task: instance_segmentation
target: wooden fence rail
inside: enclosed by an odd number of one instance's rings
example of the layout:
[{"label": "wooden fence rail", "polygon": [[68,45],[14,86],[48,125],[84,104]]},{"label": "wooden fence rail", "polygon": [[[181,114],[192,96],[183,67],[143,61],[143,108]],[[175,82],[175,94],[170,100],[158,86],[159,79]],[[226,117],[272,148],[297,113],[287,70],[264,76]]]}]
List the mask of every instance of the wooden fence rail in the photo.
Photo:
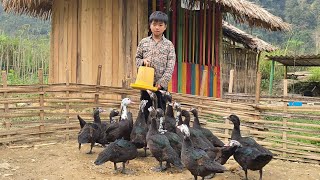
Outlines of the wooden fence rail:
[{"label": "wooden fence rail", "polygon": [[[33,85],[6,85],[6,74],[2,72],[2,86],[0,86],[0,122],[4,125],[0,127],[0,144],[34,143],[39,142],[62,141],[71,139],[75,139],[80,128],[77,118],[78,114],[88,121],[92,120],[92,109],[98,106],[108,110],[110,108],[120,108],[120,102],[123,97],[129,97],[134,101],[138,102],[140,94],[137,90],[103,86],[99,86],[99,74],[97,77],[97,85],[90,85],[69,83],[59,84],[43,84],[41,78],[42,74],[39,70],[39,84]],[[241,118],[241,130],[243,135],[253,137],[261,144],[272,150],[275,154],[277,158],[303,162],[320,163],[320,123],[310,123],[310,121],[318,121],[320,118],[315,115],[305,115],[289,113],[291,111],[290,107],[282,112],[277,112],[271,111],[264,105],[258,105],[255,103],[244,103],[221,99],[182,94],[177,93],[173,93],[173,97],[174,101],[180,102],[183,108],[198,107],[201,122],[205,127],[211,130],[220,138],[226,142],[231,136],[231,132],[233,125],[221,117],[236,114]],[[130,110],[136,118],[139,102],[134,105],[130,106]],[[307,118],[311,120],[307,122],[297,121],[296,118]],[[108,114],[101,114],[101,118],[105,120],[108,119]],[[317,111],[317,109],[307,108],[303,111]],[[263,100],[264,96],[259,99]]]},{"label": "wooden fence rail", "polygon": [[[260,96],[260,101],[270,101],[283,102],[296,101],[300,101],[306,103],[310,102],[313,103],[319,103],[320,105],[320,98],[318,97],[297,96]],[[255,95],[250,94],[238,93],[225,93],[224,95],[225,99],[229,99],[243,101],[245,100],[254,102],[253,101],[255,100]]]}]

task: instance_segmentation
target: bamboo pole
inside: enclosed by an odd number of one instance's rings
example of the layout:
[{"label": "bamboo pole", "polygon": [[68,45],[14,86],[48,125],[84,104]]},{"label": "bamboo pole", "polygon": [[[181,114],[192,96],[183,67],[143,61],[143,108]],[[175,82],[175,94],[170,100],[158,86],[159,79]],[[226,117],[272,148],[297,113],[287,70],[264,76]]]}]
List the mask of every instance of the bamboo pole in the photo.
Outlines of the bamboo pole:
[{"label": "bamboo pole", "polygon": [[[313,141],[320,142],[320,138],[315,137],[311,137],[300,135],[291,134],[287,134],[287,138],[294,138],[304,140],[309,140]],[[250,130],[250,134],[255,135],[260,135],[273,136],[282,137],[282,134],[273,132],[265,132],[253,130]]]},{"label": "bamboo pole", "polygon": [[234,68],[233,68],[235,71],[236,78],[234,86],[234,92],[238,92],[236,93],[240,92],[238,90],[238,83],[239,79],[238,75],[239,73],[237,68],[237,64],[236,49],[235,43],[233,40],[233,46],[234,44],[232,51],[232,56],[234,59],[233,58],[234,62]]},{"label": "bamboo pole", "polygon": [[[234,70],[232,70],[234,69],[230,70],[229,82],[228,93],[232,93],[233,89],[234,77]],[[230,130],[226,129],[225,128],[224,133],[227,136],[229,136],[229,131]],[[225,125],[228,126],[229,124],[229,120],[226,119],[225,121]],[[227,110],[229,113],[230,114],[232,113],[231,109],[232,108],[228,107]],[[232,104],[231,103],[231,99],[228,99],[228,103]],[[228,139],[226,136],[225,141],[228,141]]]},{"label": "bamboo pole", "polygon": [[[206,29],[207,22],[206,18],[207,20],[207,14],[206,16],[207,10],[207,0],[204,0],[204,2],[203,9],[204,7],[203,14],[204,12],[203,17],[203,22],[204,20],[203,27],[203,35],[202,33],[203,37],[202,36],[203,40],[203,46],[202,57],[201,62],[202,60],[202,65],[204,65],[205,67],[206,63],[206,58],[205,60],[206,54],[206,45],[207,39],[206,34],[207,36]],[[204,74],[204,71],[203,72]]]},{"label": "bamboo pole", "polygon": [[[283,79],[283,96],[285,97],[289,96],[288,95],[287,89],[289,88],[287,88],[288,82],[288,80],[287,79]],[[288,112],[288,109],[287,102],[284,101],[283,104],[283,110],[284,112]]]},{"label": "bamboo pole", "polygon": [[[66,102],[66,118],[65,123],[68,125],[70,122],[69,112],[70,106],[69,102]],[[69,87],[69,81],[70,83],[69,75],[69,71],[70,70],[66,69],[66,86]],[[67,141],[71,140],[70,139],[69,132],[69,128],[66,128],[67,134],[66,132],[65,139]],[[71,92],[67,90],[66,93],[66,98],[69,98],[70,93]]]},{"label": "bamboo pole", "polygon": [[[219,20],[215,23],[220,26],[216,29],[220,31],[217,33],[219,38],[215,41],[218,42],[217,52],[218,58],[218,70],[217,74],[218,78],[218,86],[217,93],[219,98],[222,97],[223,97],[223,80],[222,76],[223,72],[224,71],[222,67],[223,67],[224,62],[223,57],[223,45],[222,40],[223,42],[222,27],[222,15],[221,9],[219,9],[219,8],[215,10],[219,10],[217,14],[217,19]],[[217,4],[216,7],[218,7]]]},{"label": "bamboo pole", "polygon": [[[252,123],[256,123],[271,124],[275,124],[282,125],[282,122],[278,121],[274,121],[260,120],[252,120],[244,119],[243,121]],[[299,123],[293,122],[287,122],[287,125],[294,126],[310,127],[315,128],[320,128],[320,125],[314,124]]]},{"label": "bamboo pole", "polygon": [[269,95],[271,96],[272,95],[273,83],[274,74],[275,62],[276,61],[272,60],[270,74],[269,90]]},{"label": "bamboo pole", "polygon": [[[172,28],[171,25],[171,19],[169,18],[168,20],[166,32],[166,38],[169,39],[170,39],[170,31],[172,31],[171,28]],[[166,14],[169,16],[167,17],[171,17],[170,12],[171,7],[171,3],[170,1],[166,1],[166,5],[165,3],[166,9]]]},{"label": "bamboo pole", "polygon": [[[40,111],[39,115],[40,119],[40,124],[39,128],[40,132],[45,131],[44,130],[44,93],[42,85],[43,85],[43,69],[40,68],[38,71],[38,76],[40,88],[39,89],[39,103],[41,108]],[[40,138],[42,138],[42,134],[40,133]]]},{"label": "bamboo pole", "polygon": [[283,79],[283,96],[286,97],[288,96],[288,80],[287,79]]},{"label": "bamboo pole", "polygon": [[[290,149],[285,150],[277,148],[266,146],[268,149],[282,153],[284,152],[288,154],[288,156],[290,156],[302,158],[308,158],[308,159],[320,161],[320,157],[316,155],[313,153],[307,153],[301,152],[294,150],[288,150]],[[284,158],[286,158],[285,156]]]},{"label": "bamboo pole", "polygon": [[284,79],[287,79],[287,66],[284,66]]},{"label": "bamboo pole", "polygon": [[[248,68],[248,51],[245,51],[245,69],[244,74],[245,72],[244,83],[244,93],[246,93],[247,95],[248,91],[248,81],[247,77],[249,77]],[[258,84],[255,85],[258,86]],[[258,77],[257,78],[258,80]]]},{"label": "bamboo pole", "polygon": [[232,70],[234,69],[230,70],[229,83],[228,93],[232,93],[233,91],[234,76],[234,70]]},{"label": "bamboo pole", "polygon": [[[262,96],[260,97],[261,101],[277,101],[279,102],[284,101],[288,102],[289,101],[302,101],[303,103],[314,102],[320,101],[320,98],[312,97],[293,97],[275,96]],[[254,100],[254,95],[245,94],[241,93],[226,93],[226,98],[239,99],[237,100],[248,99]],[[310,108],[312,108],[311,106]]]},{"label": "bamboo pole", "polygon": [[[258,71],[256,74],[256,82],[257,80],[256,85],[255,100],[255,104],[259,104],[260,98],[261,89],[260,91],[261,85],[261,73]],[[255,116],[255,118],[256,120],[260,119],[260,114],[259,116]],[[254,110],[256,111],[254,112],[259,113],[259,110],[257,109]]]},{"label": "bamboo pole", "polygon": [[260,94],[261,80],[261,74],[258,70],[257,74],[256,85],[255,101],[256,104],[259,104],[260,98]]},{"label": "bamboo pole", "polygon": [[[3,83],[2,87],[5,88],[7,88],[8,87],[7,82],[7,75],[6,71],[2,71],[2,85]],[[5,118],[4,123],[6,131],[7,130],[9,130],[10,129],[12,124],[11,123],[9,119],[10,118]],[[4,114],[10,113],[9,112],[9,107],[8,103],[4,103]],[[5,99],[7,98],[7,94],[5,91],[3,94],[3,98]],[[8,135],[7,138],[10,138],[10,135]]]},{"label": "bamboo pole", "polygon": [[[284,142],[282,143],[283,147],[282,147],[284,151],[283,152],[282,156],[285,157],[287,156],[286,152],[287,148],[287,144],[288,143]],[[287,141],[287,133],[288,132],[284,131],[282,133],[282,139],[283,141]],[[283,127],[286,128],[287,126],[287,117],[283,117]]]},{"label": "bamboo pole", "polygon": [[7,74],[9,71],[9,64],[10,66],[9,61],[10,63],[9,58],[9,53],[7,51],[6,56],[6,63],[7,61],[6,65],[7,65],[6,70]]},{"label": "bamboo pole", "polygon": [[319,152],[320,154],[320,150],[317,145],[313,145],[301,142],[297,142],[292,140],[288,140],[284,141],[281,139],[271,138],[267,138],[264,140],[268,140],[268,142],[276,144],[280,147],[283,145],[281,144],[279,144],[284,142],[288,144],[287,147],[293,149],[304,150],[308,151]]},{"label": "bamboo pole", "polygon": [[1,71],[2,69],[2,67],[4,63],[3,61],[4,59],[4,45],[1,45],[1,49],[0,54],[1,55],[0,60],[1,69],[0,67]]},{"label": "bamboo pole", "polygon": [[[164,12],[164,0],[160,0],[159,3],[159,8],[160,6],[159,10],[163,12]],[[167,14],[168,16],[170,15],[168,14]]]},{"label": "bamboo pole", "polygon": [[157,1],[156,0],[152,0],[152,10],[153,12],[157,10]]},{"label": "bamboo pole", "polygon": [[289,116],[293,118],[304,118],[316,120],[320,120],[320,117],[316,115],[302,114],[293,114],[285,113],[269,112],[263,112],[262,115],[269,116]]},{"label": "bamboo pole", "polygon": [[[320,112],[320,111],[319,107],[315,106],[307,106],[303,107],[302,105],[302,107],[296,106],[298,107],[293,106],[289,106],[288,108],[287,106],[288,112],[301,112],[299,113],[304,112]],[[258,105],[257,108],[261,110],[281,110],[282,107],[283,109],[283,105],[279,106],[280,105],[274,106],[268,106],[262,105]],[[282,102],[287,102],[285,101],[284,101]]]},{"label": "bamboo pole", "polygon": [[178,53],[177,58],[178,56],[177,65],[178,70],[177,85],[178,85],[177,92],[181,93],[182,91],[182,71],[183,53],[183,29],[184,11],[179,4],[177,8],[178,10],[178,25],[177,29],[178,33],[177,32],[178,37],[177,50]]},{"label": "bamboo pole", "polygon": [[96,88],[95,99],[95,103],[97,107],[99,103],[99,92],[101,79],[102,65],[99,65],[98,68],[98,70],[96,84]]}]

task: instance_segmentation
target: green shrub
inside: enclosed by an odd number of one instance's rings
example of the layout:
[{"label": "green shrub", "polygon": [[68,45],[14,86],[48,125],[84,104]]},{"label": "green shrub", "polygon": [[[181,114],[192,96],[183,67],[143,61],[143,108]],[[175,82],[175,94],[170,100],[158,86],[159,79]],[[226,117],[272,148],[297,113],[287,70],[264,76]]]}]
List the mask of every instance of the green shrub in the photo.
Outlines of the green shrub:
[{"label": "green shrub", "polygon": [[316,81],[319,82],[320,80],[320,68],[318,67],[312,67],[310,68],[309,69],[310,73],[311,71],[311,76],[307,79],[310,81],[314,81],[312,82]]}]

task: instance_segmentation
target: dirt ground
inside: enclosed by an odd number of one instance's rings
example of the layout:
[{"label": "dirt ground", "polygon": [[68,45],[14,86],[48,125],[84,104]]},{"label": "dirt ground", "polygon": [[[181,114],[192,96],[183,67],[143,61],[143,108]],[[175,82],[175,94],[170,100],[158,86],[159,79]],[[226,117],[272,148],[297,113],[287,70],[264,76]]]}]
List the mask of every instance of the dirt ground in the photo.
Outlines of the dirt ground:
[{"label": "dirt ground", "polygon": [[[149,179],[158,180],[169,179],[183,179],[191,180],[193,178],[189,171],[178,172],[174,169],[171,169],[166,172],[154,172],[151,167],[159,166],[157,162],[149,153],[148,157],[139,157],[129,162],[127,166],[128,174],[122,174],[113,170],[113,163],[109,162],[97,167],[93,162],[97,158],[98,153],[102,151],[102,147],[93,147],[94,154],[85,154],[89,149],[89,144],[83,145],[81,151],[78,150],[78,146],[76,141],[68,141],[70,142],[29,147],[11,148],[2,146],[0,149],[0,179],[11,179],[18,180],[23,179],[42,180],[65,179],[105,179],[109,180],[118,179],[130,179],[134,180]],[[302,163],[288,162],[277,160],[272,160],[264,169],[263,180],[277,180],[281,179],[288,180],[302,179],[315,180],[320,180],[320,165],[306,164]],[[244,178],[244,172],[238,166],[234,160],[229,160],[225,166],[229,169],[226,173],[216,175],[213,179],[217,179],[221,180],[225,179],[238,180]],[[258,171],[249,171],[248,175],[250,180],[259,179],[259,175]],[[143,151],[139,151],[139,155],[143,155]],[[117,165],[121,168],[121,163]]]}]

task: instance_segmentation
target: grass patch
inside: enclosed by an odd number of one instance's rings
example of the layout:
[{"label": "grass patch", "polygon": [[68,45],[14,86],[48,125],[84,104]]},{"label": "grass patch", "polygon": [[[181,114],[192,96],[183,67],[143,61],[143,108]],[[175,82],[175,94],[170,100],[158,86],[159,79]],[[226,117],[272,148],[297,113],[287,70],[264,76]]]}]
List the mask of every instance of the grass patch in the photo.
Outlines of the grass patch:
[{"label": "grass patch", "polygon": [[[288,121],[289,122],[301,123],[306,124],[315,124],[319,125],[320,123],[320,121],[318,120],[314,120],[307,118],[289,118]],[[294,132],[288,131],[287,134],[298,135],[308,137],[313,137],[320,138],[320,134],[315,134],[315,132]],[[311,140],[300,139],[296,138],[288,138],[288,140],[310,144],[319,146],[320,144],[320,142],[315,141]],[[283,121],[283,117],[279,116],[266,116],[265,119],[269,121],[276,121],[281,122]],[[295,126],[290,126],[288,127],[312,130],[319,131],[320,133],[320,128],[314,127],[308,127],[304,126],[294,125]],[[280,130],[271,130],[271,132],[282,133],[282,131]],[[273,137],[277,139],[283,139],[280,137]],[[278,127],[283,126],[281,125],[277,125]]]}]

